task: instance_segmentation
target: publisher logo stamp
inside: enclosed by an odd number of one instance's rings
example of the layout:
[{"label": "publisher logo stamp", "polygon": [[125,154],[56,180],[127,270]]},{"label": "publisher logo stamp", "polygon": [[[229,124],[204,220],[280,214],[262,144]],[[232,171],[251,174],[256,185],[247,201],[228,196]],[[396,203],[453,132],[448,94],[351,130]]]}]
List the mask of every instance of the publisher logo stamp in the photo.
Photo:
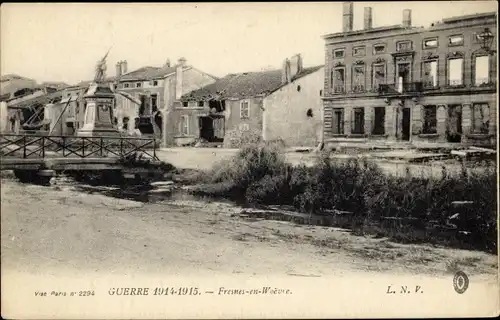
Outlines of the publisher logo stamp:
[{"label": "publisher logo stamp", "polygon": [[462,271],[458,271],[455,275],[453,281],[453,285],[455,290],[458,294],[462,294],[468,289],[469,283],[469,279],[467,275],[463,272]]}]

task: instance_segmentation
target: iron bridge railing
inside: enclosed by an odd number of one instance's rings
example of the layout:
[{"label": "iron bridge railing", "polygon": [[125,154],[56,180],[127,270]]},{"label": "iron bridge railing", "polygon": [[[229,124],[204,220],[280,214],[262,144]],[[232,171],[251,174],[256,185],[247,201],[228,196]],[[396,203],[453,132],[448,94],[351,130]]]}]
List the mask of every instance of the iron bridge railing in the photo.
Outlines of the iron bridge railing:
[{"label": "iron bridge railing", "polygon": [[34,158],[55,156],[85,158],[92,157],[116,157],[123,159],[132,155],[140,157],[148,156],[155,160],[159,160],[156,154],[156,139],[152,138],[120,137],[91,137],[69,136],[52,136],[37,134],[27,134],[23,135],[15,134],[0,134],[0,154],[2,157],[13,156],[24,158]]}]

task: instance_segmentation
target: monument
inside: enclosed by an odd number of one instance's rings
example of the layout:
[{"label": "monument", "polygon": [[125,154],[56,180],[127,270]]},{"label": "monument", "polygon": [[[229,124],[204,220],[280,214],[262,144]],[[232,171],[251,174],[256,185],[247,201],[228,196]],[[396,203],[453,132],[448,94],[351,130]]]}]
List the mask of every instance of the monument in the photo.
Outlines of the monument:
[{"label": "monument", "polygon": [[77,136],[119,136],[120,134],[113,124],[113,108],[115,96],[109,85],[105,84],[106,58],[109,52],[97,63],[94,80],[89,87],[83,97],[86,103],[86,106],[83,126],[77,131]]}]

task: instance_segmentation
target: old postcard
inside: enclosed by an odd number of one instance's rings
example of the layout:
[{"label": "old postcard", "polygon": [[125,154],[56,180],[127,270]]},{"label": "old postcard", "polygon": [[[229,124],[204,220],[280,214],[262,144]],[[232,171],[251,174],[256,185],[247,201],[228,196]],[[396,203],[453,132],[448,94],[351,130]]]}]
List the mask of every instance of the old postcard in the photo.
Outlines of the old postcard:
[{"label": "old postcard", "polygon": [[490,317],[499,315],[498,204],[497,2],[491,1],[390,2],[248,3],[6,3],[1,6],[0,172],[1,176],[1,316],[6,319],[78,319],[369,318]]}]

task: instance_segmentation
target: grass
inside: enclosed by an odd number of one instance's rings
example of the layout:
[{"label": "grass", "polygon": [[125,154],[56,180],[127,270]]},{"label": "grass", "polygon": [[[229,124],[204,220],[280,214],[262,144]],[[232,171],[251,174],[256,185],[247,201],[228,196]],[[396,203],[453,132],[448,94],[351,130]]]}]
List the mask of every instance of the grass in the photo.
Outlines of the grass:
[{"label": "grass", "polygon": [[480,261],[481,259],[477,257],[467,257],[463,258],[455,258],[446,262],[446,271],[452,274],[463,270],[463,267],[475,268]]},{"label": "grass", "polygon": [[[353,212],[347,226],[360,235],[370,234],[407,243],[426,242],[458,247],[496,252],[497,219],[496,214],[496,170],[490,163],[482,172],[471,172],[463,165],[458,175],[451,175],[444,166],[441,170],[441,177],[413,176],[408,170],[406,176],[388,176],[375,164],[360,159],[344,161],[330,159],[329,154],[325,153],[320,156],[312,167],[300,166],[294,167],[286,162],[282,147],[278,144],[253,144],[242,148],[235,157],[217,164],[210,172],[193,176],[193,182],[203,185],[195,192],[204,196],[225,197],[237,202],[253,206],[266,205],[280,205],[293,206],[297,211],[319,215],[329,215],[332,209]],[[457,212],[452,206],[452,201],[474,200],[474,207],[460,213],[458,221],[452,221],[457,226],[456,230],[447,228],[449,217]],[[464,235],[457,231],[469,231],[469,236]]]}]

